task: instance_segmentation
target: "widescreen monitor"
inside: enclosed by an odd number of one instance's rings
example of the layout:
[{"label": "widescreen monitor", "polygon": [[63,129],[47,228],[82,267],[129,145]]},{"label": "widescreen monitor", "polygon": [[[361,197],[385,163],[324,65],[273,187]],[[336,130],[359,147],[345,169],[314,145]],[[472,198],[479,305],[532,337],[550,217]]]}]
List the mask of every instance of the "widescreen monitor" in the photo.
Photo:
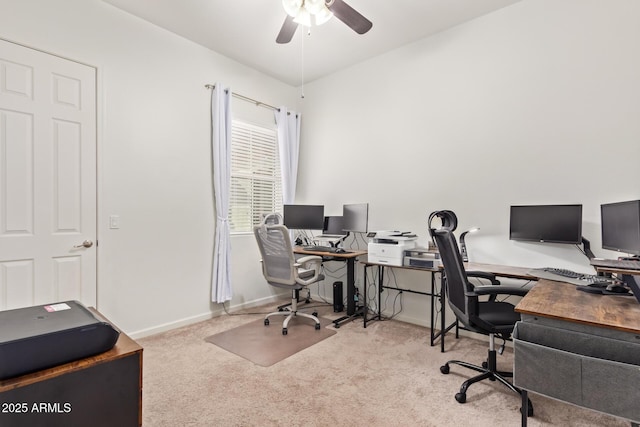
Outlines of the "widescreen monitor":
[{"label": "widescreen monitor", "polygon": [[315,230],[322,230],[324,225],[324,205],[283,205],[283,222],[286,227],[290,229]]},{"label": "widescreen monitor", "polygon": [[640,255],[640,200],[605,204],[601,204],[601,216],[602,248],[635,255]]},{"label": "widescreen monitor", "polygon": [[368,230],[368,203],[362,203],[358,204],[347,204],[343,205],[343,211],[344,231],[366,233]]},{"label": "widescreen monitor", "polygon": [[582,205],[577,204],[569,205],[540,205],[510,206],[510,240],[576,244],[582,244]]}]

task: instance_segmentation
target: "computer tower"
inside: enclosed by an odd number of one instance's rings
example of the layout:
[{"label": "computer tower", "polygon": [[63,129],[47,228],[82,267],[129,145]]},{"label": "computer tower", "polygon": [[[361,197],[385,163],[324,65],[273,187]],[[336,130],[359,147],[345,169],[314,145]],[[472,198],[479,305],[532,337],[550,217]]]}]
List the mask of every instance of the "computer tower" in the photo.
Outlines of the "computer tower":
[{"label": "computer tower", "polygon": [[21,375],[77,360],[110,350],[115,345],[120,333],[108,322],[89,310],[77,301],[66,301],[57,303],[10,310],[0,311],[0,380]]},{"label": "computer tower", "polygon": [[343,297],[343,281],[337,281],[333,283],[333,304],[334,312],[341,312],[344,310]]}]

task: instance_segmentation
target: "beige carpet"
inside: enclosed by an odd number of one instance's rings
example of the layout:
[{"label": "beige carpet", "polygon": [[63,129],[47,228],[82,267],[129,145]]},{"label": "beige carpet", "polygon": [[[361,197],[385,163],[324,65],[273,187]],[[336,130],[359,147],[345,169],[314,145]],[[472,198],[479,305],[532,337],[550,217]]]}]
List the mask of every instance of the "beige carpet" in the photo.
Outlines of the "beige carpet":
[{"label": "beige carpet", "polygon": [[[439,346],[429,347],[429,329],[397,321],[372,322],[364,330],[361,319],[342,325],[335,335],[265,368],[205,341],[206,337],[261,319],[261,314],[227,315],[137,340],[143,347],[143,427],[218,427],[342,426],[365,427],[412,426],[429,427],[514,427],[520,425],[520,398],[497,382],[484,381],[470,387],[465,404],[456,403],[454,396],[462,382],[473,374],[468,370],[453,366],[449,375],[440,374],[439,367],[447,360],[456,358],[479,364],[487,354],[486,337],[454,339],[453,334],[447,336],[445,353],[441,353]],[[529,427],[630,427],[626,421],[532,394],[535,416],[529,420]],[[513,352],[508,347],[498,359],[498,368],[510,370],[513,362]],[[317,309],[321,316],[328,318],[338,317],[330,307]],[[273,305],[251,311],[269,312],[274,310]]]},{"label": "beige carpet", "polygon": [[321,326],[320,330],[315,329],[314,322],[310,319],[302,317],[295,317],[289,322],[286,335],[282,335],[282,323],[285,316],[272,316],[270,320],[270,326],[265,326],[262,318],[223,332],[207,337],[205,340],[260,366],[268,367],[335,334],[336,330],[327,328],[332,322],[324,317],[319,318]]}]

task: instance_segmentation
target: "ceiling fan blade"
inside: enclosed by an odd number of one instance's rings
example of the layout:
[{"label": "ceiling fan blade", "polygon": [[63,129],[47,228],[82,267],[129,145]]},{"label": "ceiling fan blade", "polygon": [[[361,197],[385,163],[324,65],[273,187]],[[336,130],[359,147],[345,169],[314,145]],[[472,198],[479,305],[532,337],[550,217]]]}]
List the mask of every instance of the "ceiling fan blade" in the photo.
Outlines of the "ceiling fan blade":
[{"label": "ceiling fan blade", "polygon": [[276,39],[276,43],[282,44],[289,43],[292,39],[298,26],[298,24],[293,20],[294,18],[288,15],[287,15],[280,31]]},{"label": "ceiling fan blade", "polygon": [[352,29],[359,34],[364,34],[372,28],[372,22],[370,21],[342,0],[334,0],[332,4],[328,6],[329,10],[340,20]]}]

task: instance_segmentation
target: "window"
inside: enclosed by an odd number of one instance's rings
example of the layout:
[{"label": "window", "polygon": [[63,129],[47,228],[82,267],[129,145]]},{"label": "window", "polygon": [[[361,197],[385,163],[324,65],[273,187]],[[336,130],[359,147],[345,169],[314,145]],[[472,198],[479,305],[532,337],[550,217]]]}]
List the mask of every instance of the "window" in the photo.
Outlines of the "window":
[{"label": "window", "polygon": [[253,125],[233,119],[232,126],[231,159],[231,188],[229,212],[230,228],[232,233],[252,232],[253,226],[260,223],[262,214],[274,212],[282,213],[282,189],[277,137],[276,129]]}]

